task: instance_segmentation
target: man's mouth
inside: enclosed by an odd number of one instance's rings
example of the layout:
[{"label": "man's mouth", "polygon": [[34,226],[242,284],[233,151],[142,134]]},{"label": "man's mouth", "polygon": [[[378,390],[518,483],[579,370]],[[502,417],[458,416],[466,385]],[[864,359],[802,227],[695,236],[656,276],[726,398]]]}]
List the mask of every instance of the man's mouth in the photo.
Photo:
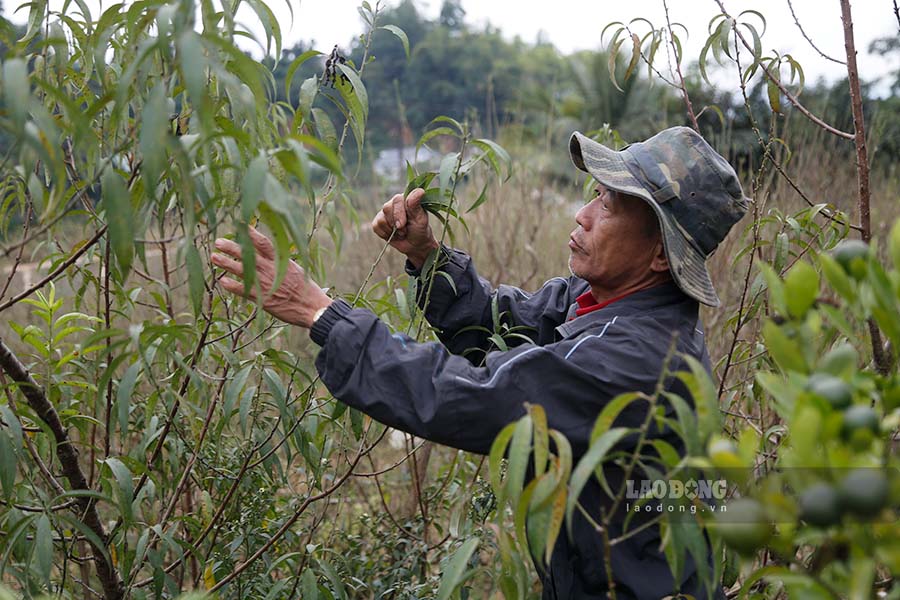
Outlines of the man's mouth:
[{"label": "man's mouth", "polygon": [[583,252],[583,251],[581,247],[575,240],[573,236],[570,236],[570,240],[568,244],[568,245],[571,250],[575,250]]}]

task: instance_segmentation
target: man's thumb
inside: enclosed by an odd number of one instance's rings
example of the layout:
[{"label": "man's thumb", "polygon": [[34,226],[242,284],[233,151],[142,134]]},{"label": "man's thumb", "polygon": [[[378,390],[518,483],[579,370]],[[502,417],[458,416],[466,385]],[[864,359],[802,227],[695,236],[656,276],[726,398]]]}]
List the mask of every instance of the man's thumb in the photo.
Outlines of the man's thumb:
[{"label": "man's thumb", "polygon": [[425,190],[421,188],[416,188],[406,197],[406,211],[409,219],[416,219],[421,218],[424,214],[424,210],[421,205],[421,202],[425,195]]}]

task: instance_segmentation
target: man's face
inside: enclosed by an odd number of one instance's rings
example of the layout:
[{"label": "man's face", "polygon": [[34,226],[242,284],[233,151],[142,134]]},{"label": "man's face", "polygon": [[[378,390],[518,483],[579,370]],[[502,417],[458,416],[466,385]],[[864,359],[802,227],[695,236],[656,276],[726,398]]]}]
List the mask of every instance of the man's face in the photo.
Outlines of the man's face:
[{"label": "man's face", "polygon": [[580,209],[576,215],[577,228],[571,233],[569,245],[571,251],[569,266],[572,273],[590,283],[592,287],[609,290],[627,290],[660,272],[661,240],[657,218],[650,207],[643,200],[614,192],[599,184],[595,187],[596,197]]}]

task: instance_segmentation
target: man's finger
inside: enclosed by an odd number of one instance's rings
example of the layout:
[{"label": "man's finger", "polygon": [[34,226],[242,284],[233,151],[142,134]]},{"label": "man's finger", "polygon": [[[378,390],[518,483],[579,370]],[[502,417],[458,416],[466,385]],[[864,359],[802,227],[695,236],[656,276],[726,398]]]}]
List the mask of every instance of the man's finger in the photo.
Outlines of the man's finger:
[{"label": "man's finger", "polygon": [[218,238],[215,242],[215,248],[224,253],[235,258],[241,258],[241,249],[240,245],[233,241],[225,238]]},{"label": "man's finger", "polygon": [[423,212],[421,205],[421,201],[425,195],[425,190],[421,188],[416,188],[406,197],[406,211],[409,216],[413,218],[418,215],[419,212]]},{"label": "man's finger", "polygon": [[251,300],[255,301],[255,294],[252,288],[248,296],[244,296],[244,284],[231,278],[224,277],[219,279],[218,283],[222,288],[231,293],[240,296],[245,297]]},{"label": "man's finger", "polygon": [[386,203],[385,204],[382,209],[382,214],[385,220],[386,224],[388,228],[393,228],[395,223],[394,208],[394,199]]},{"label": "man's finger", "polygon": [[393,224],[397,229],[401,229],[406,226],[406,210],[404,198],[402,194],[397,194],[392,198]]},{"label": "man's finger", "polygon": [[253,227],[251,226],[248,228],[251,239],[257,251],[265,258],[274,260],[275,256],[274,247],[272,243],[268,238]]},{"label": "man's finger", "polygon": [[242,277],[243,275],[243,266],[242,262],[224,254],[212,253],[211,260],[212,264],[232,274]]},{"label": "man's finger", "polygon": [[391,228],[387,224],[387,220],[382,213],[379,213],[372,222],[371,226],[374,233],[379,237],[386,240],[390,235]]}]

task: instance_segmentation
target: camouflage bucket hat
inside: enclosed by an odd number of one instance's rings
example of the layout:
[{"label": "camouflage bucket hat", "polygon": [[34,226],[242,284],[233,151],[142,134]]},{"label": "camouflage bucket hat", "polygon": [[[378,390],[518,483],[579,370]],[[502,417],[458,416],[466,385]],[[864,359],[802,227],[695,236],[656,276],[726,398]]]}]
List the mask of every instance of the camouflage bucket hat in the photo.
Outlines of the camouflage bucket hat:
[{"label": "camouflage bucket hat", "polygon": [[685,293],[703,304],[717,307],[720,303],[705,262],[732,227],[746,212],[748,205],[735,171],[698,133],[687,127],[674,127],[662,131],[644,142],[631,144],[620,151],[614,151],[577,132],[570,137],[569,148],[575,167],[588,173],[607,188],[644,199],[652,208],[660,221],[665,251],[674,280]]}]

